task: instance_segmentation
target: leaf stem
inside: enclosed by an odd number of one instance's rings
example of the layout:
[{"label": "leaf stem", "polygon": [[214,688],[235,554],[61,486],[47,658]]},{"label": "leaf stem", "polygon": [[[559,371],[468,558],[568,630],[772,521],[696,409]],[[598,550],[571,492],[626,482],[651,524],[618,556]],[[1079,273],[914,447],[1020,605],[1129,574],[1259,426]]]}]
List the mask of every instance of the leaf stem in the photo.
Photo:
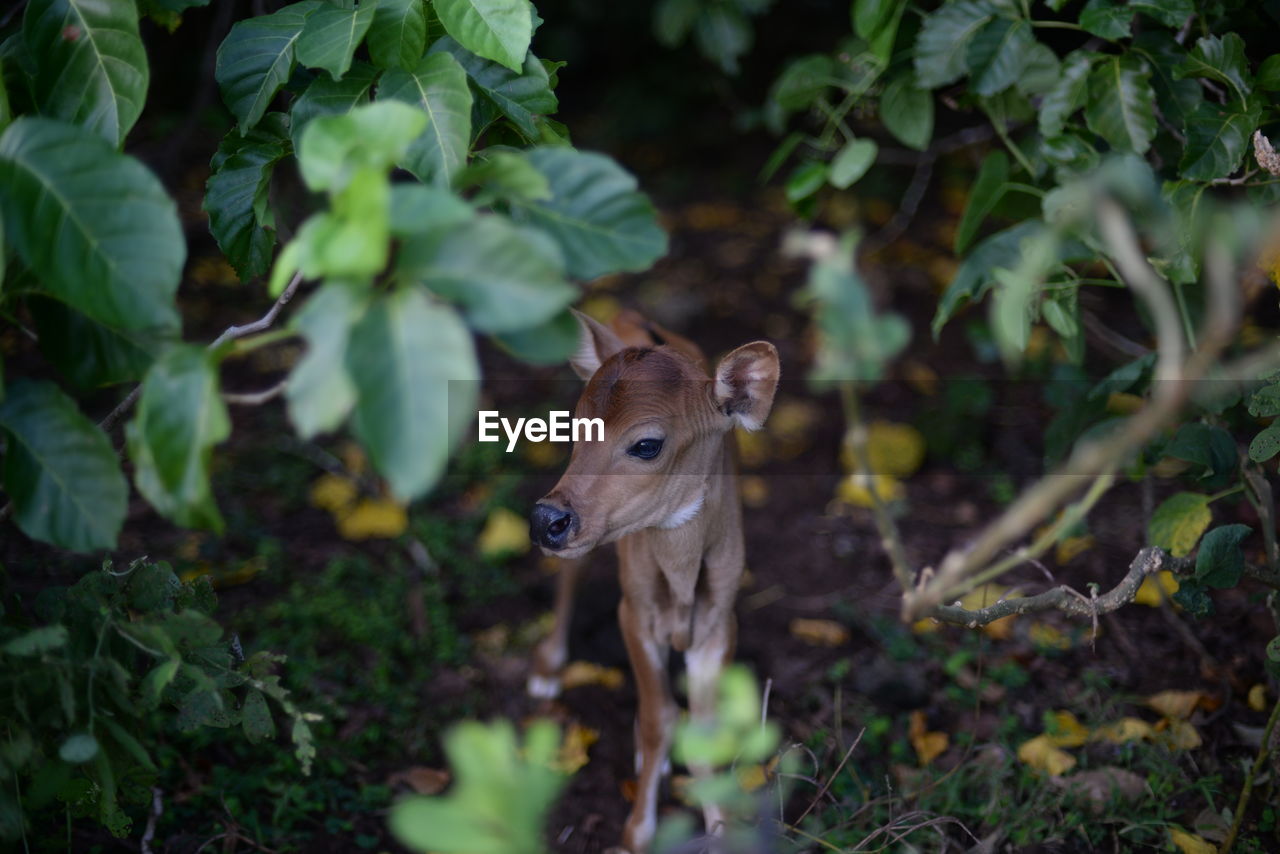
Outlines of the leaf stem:
[{"label": "leaf stem", "polygon": [[1030,22],[1033,27],[1037,27],[1049,29],[1065,29],[1083,32],[1086,30],[1078,24],[1065,21],[1043,20],[1032,20]]},{"label": "leaf stem", "polygon": [[1243,491],[1245,487],[1243,483],[1241,483],[1210,496],[1206,499],[1206,503],[1211,503],[1218,500]]}]

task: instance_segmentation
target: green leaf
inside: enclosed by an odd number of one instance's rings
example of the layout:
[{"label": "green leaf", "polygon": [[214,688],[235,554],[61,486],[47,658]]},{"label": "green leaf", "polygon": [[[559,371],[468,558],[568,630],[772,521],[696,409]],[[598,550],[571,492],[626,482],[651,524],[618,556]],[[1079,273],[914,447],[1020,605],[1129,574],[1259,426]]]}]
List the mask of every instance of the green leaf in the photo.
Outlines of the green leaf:
[{"label": "green leaf", "polygon": [[646,196],[637,191],[635,178],[606,156],[563,148],[543,148],[530,149],[525,156],[548,179],[553,195],[549,200],[512,203],[512,217],[543,229],[555,239],[564,254],[566,271],[572,278],[589,279],[611,272],[644,270],[667,252],[667,235],[658,223],[655,210]]},{"label": "green leaf", "polygon": [[873,164],[878,152],[878,147],[873,139],[856,139],[847,143],[834,157],[826,173],[826,177],[832,186],[842,189],[847,189],[860,179]]},{"label": "green leaf", "polygon": [[406,287],[378,297],[352,329],[345,363],[358,391],[352,426],[378,471],[387,479],[394,494],[405,501],[428,491],[443,471],[450,449],[475,416],[475,404],[480,373],[469,331],[452,308],[433,302],[422,287]]},{"label": "green leaf", "polygon": [[1112,41],[1131,37],[1131,23],[1134,13],[1133,8],[1126,4],[1118,4],[1110,0],[1090,0],[1081,11],[1079,25],[1090,34]]},{"label": "green leaf", "polygon": [[576,350],[579,342],[579,325],[571,311],[565,310],[546,322],[529,328],[494,336],[493,340],[502,348],[517,358],[535,365],[557,365],[565,363]]},{"label": "green leaf", "polygon": [[179,322],[173,299],[186,257],[185,242],[174,203],[157,179],[136,160],[113,150],[102,138],[85,129],[56,120],[26,117],[13,122],[0,138],[0,213],[13,248],[51,294],[107,326],[161,333],[177,332]]},{"label": "green leaf", "polygon": [[3,653],[14,656],[25,657],[35,656],[65,646],[70,638],[66,626],[55,624],[36,628],[6,642],[2,649]]},{"label": "green leaf", "polygon": [[1199,39],[1186,60],[1175,71],[1175,77],[1205,77],[1227,85],[1232,91],[1235,98],[1243,104],[1252,90],[1244,42],[1237,33],[1228,33],[1221,37],[1212,35]]},{"label": "green leaf", "polygon": [[424,0],[379,0],[366,42],[370,56],[375,65],[385,69],[397,68],[410,69],[416,67],[426,48],[427,24]]},{"label": "green leaf", "polygon": [[1208,488],[1220,488],[1237,470],[1237,450],[1233,437],[1224,429],[1199,422],[1190,422],[1181,426],[1176,434],[1164,451],[1164,455],[1205,467],[1201,479],[1210,481]]},{"label": "green leaf", "polygon": [[675,48],[687,37],[693,26],[701,6],[700,0],[659,0],[653,12],[653,29],[655,37],[664,47]]},{"label": "green leaf", "polygon": [[494,61],[518,74],[524,66],[533,32],[532,10],[528,0],[434,0],[433,7],[445,29],[459,44],[478,56]]},{"label": "green leaf", "polygon": [[1150,83],[1150,69],[1143,62],[1129,54],[1101,58],[1088,76],[1089,99],[1085,106],[1085,117],[1088,128],[1104,138],[1115,150],[1142,154],[1148,149],[1156,128],[1154,105],[1155,96]]},{"label": "green leaf", "polygon": [[1193,0],[1129,0],[1128,4],[1131,9],[1154,19],[1162,23],[1167,27],[1175,29],[1182,27],[1187,18],[1196,12]]},{"label": "green leaf", "polygon": [[119,148],[143,110],[150,76],[146,54],[139,34],[137,12],[133,2],[102,2],[98,0],[29,0],[23,21],[23,37],[30,55],[36,59],[33,91],[40,114],[78,124],[103,136],[112,147]]},{"label": "green leaf", "polygon": [[47,360],[78,388],[88,389],[134,381],[141,378],[166,341],[143,333],[110,328],[92,320],[61,302],[33,294],[27,298],[26,304],[34,320],[41,350]]},{"label": "green leaf", "polygon": [[1266,649],[1266,653],[1268,660],[1274,663],[1280,663],[1280,635],[1278,635],[1268,642]]},{"label": "green leaf", "polygon": [[394,69],[385,73],[377,91],[378,99],[394,99],[417,105],[425,111],[430,119],[425,130],[411,145],[400,164],[421,180],[448,183],[456,172],[466,164],[471,138],[472,95],[468,85],[466,72],[450,54],[441,52],[426,56],[410,71]]},{"label": "green leaf", "polygon": [[515,332],[547,321],[567,307],[578,296],[578,290],[565,282],[563,266],[557,246],[543,232],[514,226],[500,216],[488,215],[445,232],[434,233],[405,244],[401,250],[398,270],[405,279],[424,284],[440,297],[460,305],[473,328],[488,333]]},{"label": "green leaf", "polygon": [[1146,61],[1153,71],[1152,82],[1157,98],[1157,104],[1163,116],[1180,131],[1185,127],[1187,119],[1204,99],[1201,87],[1197,81],[1178,77],[1176,70],[1186,59],[1188,52],[1168,34],[1158,31],[1147,31],[1139,34],[1131,44],[1131,52]]},{"label": "green leaf", "polygon": [[957,271],[955,276],[940,299],[931,327],[934,338],[938,336],[942,328],[955,312],[965,303],[979,301],[995,282],[990,272],[995,268],[1012,266],[1021,256],[1020,247],[1024,239],[1039,232],[1045,225],[1038,220],[1027,220],[988,237],[976,245]]},{"label": "green leaf", "polygon": [[62,744],[59,749],[59,758],[71,764],[83,764],[93,759],[99,752],[99,743],[91,733],[78,733],[70,736]]},{"label": "green leaf", "polygon": [[289,151],[281,114],[274,114],[247,134],[229,133],[222,141],[212,161],[203,208],[208,213],[210,231],[243,282],[267,272],[276,240],[275,227],[268,227],[273,221],[268,206],[268,191],[275,166]]},{"label": "green leaf", "polygon": [[223,523],[210,488],[208,469],[212,447],[230,436],[230,422],[220,394],[215,354],[193,345],[177,345],[152,367],[144,381],[135,417],[126,426],[127,447],[135,468],[134,481],[142,495],[163,515],[182,526],[221,530]]},{"label": "green leaf", "polygon": [[852,20],[856,34],[869,43],[881,30],[893,20],[897,8],[906,5],[900,0],[855,0],[852,7]]},{"label": "green leaf", "polygon": [[308,15],[296,44],[297,61],[309,67],[325,69],[334,80],[341,80],[351,65],[354,52],[367,33],[374,19],[376,0],[364,0],[354,8],[342,8],[326,5]]},{"label": "green leaf", "polygon": [[879,108],[880,118],[886,130],[908,147],[923,151],[927,148],[932,137],[934,121],[934,106],[932,93],[915,85],[913,74],[903,73],[890,80],[882,93]]},{"label": "green leaf", "polygon": [[1253,531],[1249,526],[1241,524],[1218,526],[1205,535],[1196,558],[1195,579],[1210,587],[1219,588],[1234,587],[1240,580],[1244,567],[1244,555],[1240,543]]},{"label": "green leaf", "polygon": [[294,102],[289,113],[289,132],[295,151],[299,148],[302,133],[311,120],[320,116],[345,114],[359,106],[369,103],[371,90],[378,74],[377,70],[369,64],[356,61],[339,82],[325,75],[318,75]]},{"label": "green leaf", "polygon": [[1255,82],[1258,88],[1268,91],[1275,91],[1280,90],[1280,54],[1273,54],[1261,63]]},{"label": "green leaf", "polygon": [[252,744],[274,738],[276,732],[274,723],[264,695],[258,690],[248,690],[241,708],[241,725],[247,741]]},{"label": "green leaf", "polygon": [[1265,418],[1280,415],[1280,383],[1273,383],[1259,389],[1250,395],[1247,404],[1247,409],[1250,415],[1256,418]]},{"label": "green leaf", "polygon": [[818,161],[807,161],[801,163],[793,170],[786,183],[785,190],[787,200],[794,205],[815,194],[828,182],[828,165]]},{"label": "green leaf", "polygon": [[1213,601],[1205,587],[1193,579],[1182,579],[1179,583],[1179,589],[1172,595],[1172,600],[1187,613],[1198,619],[1203,619],[1213,615],[1214,611]]},{"label": "green leaf", "polygon": [[346,349],[351,329],[364,310],[366,300],[360,289],[341,281],[330,281],[321,287],[295,316],[290,325],[302,334],[307,344],[306,352],[289,375],[285,388],[288,415],[299,436],[308,440],[320,433],[336,429],[348,415],[355,403],[357,390],[345,366]]},{"label": "green leaf", "polygon": [[1148,539],[1152,544],[1167,550],[1176,557],[1183,557],[1190,553],[1213,519],[1209,508],[1207,495],[1184,492],[1180,492],[1169,497],[1156,508],[1148,527]]},{"label": "green leaf", "polygon": [[962,255],[977,233],[983,221],[1004,195],[1009,173],[1009,157],[1001,150],[994,150],[984,160],[973,185],[956,231],[954,248],[957,255]]},{"label": "green leaf", "polygon": [[553,198],[549,181],[521,153],[499,149],[483,151],[474,162],[455,176],[454,185],[458,190],[479,186],[485,191],[473,198],[470,203],[481,205],[491,203],[493,199],[533,201]]},{"label": "green leaf", "polygon": [[173,682],[181,663],[180,658],[174,657],[166,660],[157,665],[143,677],[140,687],[140,693],[145,704],[152,708],[158,706],[166,687]]},{"label": "green leaf", "polygon": [[215,73],[224,101],[237,120],[242,134],[254,127],[265,113],[273,98],[288,79],[294,68],[296,44],[301,35],[308,16],[326,5],[316,0],[304,0],[285,7],[272,14],[243,20],[235,23],[217,51]]},{"label": "green leaf", "polygon": [[990,97],[1013,85],[1025,68],[1036,42],[1029,22],[1023,19],[997,17],[988,21],[973,37],[966,48],[966,62],[970,75],[972,88],[979,95]]},{"label": "green leaf", "polygon": [[15,522],[28,537],[78,551],[114,548],[127,509],[128,487],[107,437],[79,411],[75,403],[50,382],[19,381],[10,386],[0,407],[0,429],[8,439],[3,472],[4,487],[13,503]]},{"label": "green leaf", "polygon": [[1051,230],[1045,230],[1023,241],[1018,262],[1010,269],[998,268],[992,271],[998,285],[991,306],[992,328],[1003,355],[1009,360],[1019,359],[1025,351],[1029,340],[1031,324],[1036,312],[1036,297],[1048,273],[1059,262],[1059,239]]},{"label": "green leaf", "polygon": [[398,237],[415,237],[437,229],[444,229],[467,222],[475,216],[475,212],[471,206],[448,189],[415,183],[404,182],[392,185],[390,205],[392,234]]},{"label": "green leaf", "polygon": [[1238,169],[1248,149],[1250,137],[1258,125],[1258,115],[1254,112],[1225,112],[1218,105],[1205,101],[1188,117],[1185,130],[1187,141],[1179,167],[1184,179],[1211,180],[1229,175]]},{"label": "green leaf", "polygon": [[1280,451],[1280,421],[1277,421],[1256,435],[1250,444],[1248,451],[1249,458],[1256,463],[1261,463],[1270,459]]},{"label": "green leaf", "polygon": [[1045,44],[1037,41],[1029,53],[1023,72],[1015,82],[1017,92],[1027,96],[1043,96],[1057,85],[1061,77],[1061,64],[1055,52]]},{"label": "green leaf", "polygon": [[298,159],[303,178],[309,188],[336,194],[348,189],[357,173],[365,171],[385,172],[390,166],[403,158],[412,143],[427,126],[428,118],[422,111],[398,101],[378,101],[352,109],[348,114],[319,117],[310,122],[303,134],[298,150]]},{"label": "green leaf", "polygon": [[992,18],[992,6],[980,0],[961,0],[947,4],[930,14],[926,15],[915,45],[914,64],[918,85],[931,90],[954,82],[966,73],[966,53],[972,39]]},{"label": "green leaf", "polygon": [[785,110],[796,110],[805,109],[827,90],[835,80],[836,70],[834,62],[827,55],[813,54],[795,60],[786,67],[771,87],[770,98]]},{"label": "green leaf", "polygon": [[472,132],[477,135],[495,118],[494,111],[510,120],[525,138],[535,142],[540,136],[536,119],[540,116],[556,113],[558,102],[551,88],[548,70],[530,53],[520,71],[513,71],[499,64],[474,55],[449,37],[442,37],[432,44],[428,54],[446,50],[462,65],[481,100],[477,105],[477,112],[482,105],[487,108],[490,114],[473,120]]},{"label": "green leaf", "polygon": [[1039,108],[1039,130],[1043,137],[1055,137],[1062,133],[1066,120],[1085,103],[1089,73],[1098,55],[1092,52],[1075,51],[1067,56],[1061,67],[1060,77],[1055,85],[1044,95]]},{"label": "green leaf", "polygon": [[753,30],[745,15],[737,9],[727,4],[706,4],[695,22],[694,34],[698,45],[703,55],[714,61],[725,74],[736,75],[740,70],[739,58],[749,50],[753,41]]}]

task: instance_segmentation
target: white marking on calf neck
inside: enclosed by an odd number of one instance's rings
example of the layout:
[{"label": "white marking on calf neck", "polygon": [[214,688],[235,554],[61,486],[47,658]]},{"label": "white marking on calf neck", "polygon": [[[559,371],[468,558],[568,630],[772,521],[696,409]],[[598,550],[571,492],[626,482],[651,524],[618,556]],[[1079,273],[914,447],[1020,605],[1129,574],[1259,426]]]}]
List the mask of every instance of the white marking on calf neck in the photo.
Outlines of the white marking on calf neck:
[{"label": "white marking on calf neck", "polygon": [[656,526],[662,529],[674,529],[682,526],[697,517],[701,511],[705,501],[705,490],[693,500],[674,511]]}]

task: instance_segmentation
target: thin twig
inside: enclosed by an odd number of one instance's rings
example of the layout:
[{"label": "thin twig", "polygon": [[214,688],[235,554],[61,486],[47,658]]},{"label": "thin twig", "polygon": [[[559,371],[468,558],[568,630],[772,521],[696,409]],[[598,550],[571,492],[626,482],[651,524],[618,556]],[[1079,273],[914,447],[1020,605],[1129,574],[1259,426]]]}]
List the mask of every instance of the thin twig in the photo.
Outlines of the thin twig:
[{"label": "thin twig", "polygon": [[163,791],[158,787],[152,787],[153,798],[144,833],[140,841],[140,854],[152,854],[151,843],[154,837],[157,821],[163,813]]},{"label": "thin twig", "polygon": [[244,393],[222,393],[222,399],[231,404],[252,406],[260,405],[277,397],[283,392],[287,384],[287,377],[266,389],[258,392]]},{"label": "thin twig", "polygon": [[1246,776],[1235,810],[1231,827],[1221,849],[1224,854],[1229,854],[1240,831],[1249,802],[1255,780],[1265,765],[1271,751],[1271,743],[1280,715],[1280,698],[1278,698],[1264,729],[1257,756]]}]

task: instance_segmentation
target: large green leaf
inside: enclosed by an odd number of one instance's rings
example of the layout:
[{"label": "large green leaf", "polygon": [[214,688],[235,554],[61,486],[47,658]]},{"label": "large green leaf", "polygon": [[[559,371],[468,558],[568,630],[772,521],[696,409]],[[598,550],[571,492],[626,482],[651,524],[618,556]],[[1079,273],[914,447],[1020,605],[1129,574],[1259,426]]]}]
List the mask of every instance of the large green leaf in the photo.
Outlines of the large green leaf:
[{"label": "large green leaf", "polygon": [[1251,440],[1248,450],[1249,458],[1256,463],[1263,463],[1280,452],[1280,421],[1276,421],[1259,433]]},{"label": "large green leaf", "polygon": [[990,97],[1013,85],[1025,68],[1036,44],[1029,22],[1025,20],[996,17],[988,21],[973,37],[967,47],[965,55],[973,89],[980,95]]},{"label": "large green leaf", "polygon": [[471,139],[472,96],[464,69],[449,53],[439,52],[423,57],[412,70],[393,69],[385,73],[378,87],[377,97],[401,100],[421,107],[430,118],[427,127],[409,148],[401,165],[421,180],[448,183],[456,172],[465,165]]},{"label": "large green leaf", "polygon": [[1152,84],[1157,97],[1157,104],[1163,117],[1181,131],[1185,127],[1187,119],[1204,99],[1201,87],[1196,80],[1177,77],[1177,69],[1186,59],[1188,52],[1169,34],[1154,29],[1141,33],[1132,41],[1130,49],[1133,54],[1145,60],[1152,70]]},{"label": "large green leaf", "polygon": [[1179,167],[1184,178],[1207,180],[1228,176],[1238,168],[1247,150],[1250,137],[1258,125],[1258,115],[1254,112],[1225,111],[1219,106],[1206,100],[1187,118],[1186,129],[1187,142]]},{"label": "large green leaf", "polygon": [[1226,84],[1232,91],[1234,98],[1243,103],[1253,89],[1243,39],[1235,33],[1228,33],[1223,36],[1210,35],[1199,39],[1186,60],[1175,71],[1175,77],[1204,77]]},{"label": "large green leaf", "polygon": [[770,90],[770,98],[780,107],[785,110],[797,110],[807,108],[833,84],[837,71],[834,61],[828,56],[821,54],[814,54],[799,58],[789,64],[776,79]]},{"label": "large green leaf", "polygon": [[30,296],[26,304],[34,319],[42,354],[64,375],[78,387],[86,389],[139,380],[153,361],[163,342],[145,333],[107,327],[54,299]]},{"label": "large green leaf", "polygon": [[1089,73],[1098,55],[1092,52],[1074,51],[1063,62],[1058,80],[1044,96],[1040,105],[1038,121],[1041,134],[1047,138],[1055,137],[1062,133],[1067,119],[1085,103]]},{"label": "large green leaf", "polygon": [[358,171],[366,169],[384,172],[394,163],[402,159],[413,141],[422,133],[428,122],[428,117],[420,110],[397,101],[380,101],[354,108],[345,114],[324,116],[311,121],[303,134],[297,151],[300,169],[303,178],[309,188],[337,193],[347,188]]},{"label": "large green leaf", "polygon": [[275,112],[246,135],[230,132],[222,141],[212,161],[203,208],[208,213],[210,231],[243,282],[262,274],[269,268],[276,237],[268,205],[269,184],[275,165],[289,152],[284,115]]},{"label": "large green leaf", "polygon": [[411,286],[377,297],[351,331],[345,363],[358,392],[352,426],[378,471],[387,479],[395,496],[408,500],[425,494],[443,472],[450,448],[474,417],[480,373],[469,331],[453,309],[431,300],[424,288]]},{"label": "large green leaf", "polygon": [[356,401],[356,388],[345,366],[346,350],[351,328],[364,310],[366,298],[360,289],[339,280],[327,283],[311,297],[294,318],[290,326],[302,333],[307,343],[306,353],[290,374],[285,389],[289,417],[299,435],[307,440],[319,433],[336,429],[348,415]]},{"label": "large green leaf", "polygon": [[1002,150],[994,150],[984,159],[974,183],[956,231],[954,249],[958,255],[963,254],[986,217],[1004,195],[1009,173],[1009,158]]},{"label": "large green leaf", "polygon": [[849,141],[833,158],[825,176],[832,186],[841,189],[846,189],[861,178],[873,164],[878,152],[878,146],[874,140],[860,138]]},{"label": "large green leaf", "polygon": [[294,68],[296,44],[301,35],[308,16],[325,5],[318,0],[305,0],[285,7],[272,14],[239,21],[233,26],[217,51],[215,77],[220,87],[224,101],[237,119],[242,132],[249,130],[261,119],[276,94],[288,79]]},{"label": "large green leaf", "polygon": [[323,6],[307,16],[303,29],[296,43],[297,60],[305,66],[326,70],[335,81],[341,79],[350,67],[354,53],[368,31],[374,19],[376,0],[365,0],[354,8],[342,8],[331,6]]},{"label": "large green leaf", "polygon": [[1023,240],[1038,233],[1045,227],[1040,220],[1027,220],[988,237],[979,243],[964,261],[939,301],[931,327],[935,339],[949,319],[964,303],[979,301],[995,282],[992,272],[995,267],[1012,267],[1021,256],[1021,247]]},{"label": "large green leaf", "polygon": [[1273,54],[1261,63],[1257,74],[1256,83],[1259,88],[1268,91],[1280,90],[1280,54]]},{"label": "large green leaf", "polygon": [[1222,588],[1234,587],[1239,582],[1244,570],[1244,554],[1240,544],[1253,531],[1249,526],[1240,524],[1218,526],[1207,533],[1202,540],[1197,556],[1194,578],[1209,587]]},{"label": "large green leaf", "polygon": [[477,118],[473,122],[473,133],[478,134],[499,115],[507,117],[528,140],[539,140],[539,130],[535,120],[538,116],[552,114],[558,110],[558,101],[551,89],[551,81],[546,67],[532,54],[528,55],[521,70],[513,71],[499,64],[477,56],[464,48],[453,39],[445,36],[432,43],[429,54],[445,51],[452,55],[465,70],[473,86],[482,99],[477,105]]},{"label": "large green leaf", "polygon": [[461,306],[473,328],[486,333],[509,333],[545,322],[569,305],[579,292],[565,281],[563,265],[558,247],[543,232],[515,226],[501,216],[485,216],[450,230],[430,234],[403,245],[399,260],[401,276],[424,285],[443,298]]},{"label": "large green leaf", "polygon": [[533,27],[532,8],[528,0],[434,0],[433,8],[447,32],[465,48],[478,56],[494,61],[518,73],[523,67],[532,37]]},{"label": "large green leaf", "polygon": [[912,73],[906,72],[893,78],[885,87],[880,100],[879,112],[884,128],[906,145],[917,150],[926,150],[932,137],[934,122],[934,106],[932,93],[917,86]]},{"label": "large green leaf", "polygon": [[1148,528],[1148,538],[1151,543],[1167,550],[1176,557],[1183,557],[1190,553],[1203,533],[1212,521],[1212,513],[1208,505],[1209,496],[1197,493],[1179,492],[1169,497],[1157,507],[1150,520]]},{"label": "large green leaf", "polygon": [[1131,37],[1130,27],[1135,11],[1125,3],[1117,3],[1112,0],[1090,0],[1081,11],[1079,19],[1080,26],[1089,33],[1109,40],[1116,40]]},{"label": "large green leaf", "polygon": [[542,228],[558,242],[564,254],[567,273],[574,278],[589,279],[611,272],[644,270],[667,252],[667,235],[658,223],[653,206],[645,195],[637,191],[635,178],[606,156],[563,148],[538,148],[526,152],[530,162],[547,177],[553,194],[552,199],[512,203],[512,216]]},{"label": "large green leaf", "polygon": [[135,417],[126,425],[127,447],[135,469],[134,480],[141,494],[163,515],[181,526],[221,530],[224,524],[211,492],[208,470],[212,447],[230,435],[230,420],[220,395],[216,354],[194,345],[177,345],[151,368],[143,383]]},{"label": "large green leaf", "polygon": [[139,33],[135,3],[116,0],[29,0],[23,22],[23,37],[30,55],[35,58],[37,68],[33,87],[40,113],[83,125],[99,133],[118,149],[142,111],[148,87],[149,71],[146,54]]},{"label": "large green leaf", "polygon": [[319,75],[307,87],[290,108],[290,133],[295,151],[299,148],[302,133],[310,121],[318,116],[346,114],[356,107],[369,102],[372,88],[378,74],[377,70],[367,63],[356,61],[341,80],[336,81],[325,75]]},{"label": "large green leaf", "polygon": [[581,326],[570,310],[565,310],[544,323],[514,332],[495,336],[493,340],[502,348],[516,357],[529,363],[541,365],[559,365],[565,363],[578,347]]},{"label": "large green leaf", "polygon": [[50,382],[19,381],[8,388],[0,410],[0,428],[7,440],[3,473],[4,488],[13,502],[15,522],[29,537],[78,551],[114,548],[127,508],[128,487],[116,456],[106,436],[80,412],[75,403]]},{"label": "large green leaf", "polygon": [[1128,54],[1102,58],[1090,72],[1088,85],[1089,99],[1085,107],[1085,117],[1088,128],[1104,138],[1115,150],[1140,154],[1147,150],[1155,133],[1156,125],[1154,106],[1155,97],[1150,82],[1150,69],[1140,59]]},{"label": "large green leaf", "polygon": [[426,47],[427,25],[424,0],[379,0],[373,21],[368,33],[366,42],[371,59],[380,68],[415,68]]},{"label": "large green leaf", "polygon": [[946,5],[926,16],[915,44],[914,59],[917,81],[920,86],[931,89],[954,82],[966,73],[966,53],[971,40],[993,16],[993,6],[980,0],[960,0]]},{"label": "large green leaf", "polygon": [[100,136],[84,128],[51,119],[25,117],[13,122],[0,138],[0,213],[14,250],[51,293],[88,316],[111,327],[173,333],[180,325],[173,299],[187,253],[174,203],[157,179],[140,162],[117,152]]},{"label": "large green leaf", "polygon": [[1182,27],[1190,15],[1194,14],[1195,10],[1194,0],[1129,0],[1128,4],[1131,9],[1159,21],[1169,28],[1176,29]]}]

